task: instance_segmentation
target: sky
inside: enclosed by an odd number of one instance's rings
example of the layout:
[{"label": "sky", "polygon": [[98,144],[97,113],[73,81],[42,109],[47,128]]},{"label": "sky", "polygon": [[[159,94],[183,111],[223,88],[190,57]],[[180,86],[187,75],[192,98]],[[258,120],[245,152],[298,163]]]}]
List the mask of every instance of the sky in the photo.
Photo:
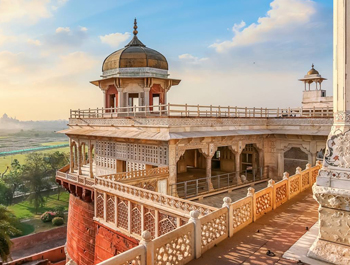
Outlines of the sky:
[{"label": "sky", "polygon": [[168,59],[170,76],[182,80],[179,86],[171,87],[168,98],[169,103],[253,107],[300,107],[304,85],[297,79],[303,77],[314,63],[317,70],[328,79],[322,86],[332,95],[332,48],[333,43],[332,24],[332,0],[219,0],[215,1],[203,0],[58,0],[0,0],[0,115],[4,113],[22,120],[45,120],[68,119],[70,109],[80,109],[102,107],[102,91],[88,82],[100,78],[103,60],[112,52],[125,46],[132,37],[134,17],[138,22],[138,37],[145,45],[162,53]]}]

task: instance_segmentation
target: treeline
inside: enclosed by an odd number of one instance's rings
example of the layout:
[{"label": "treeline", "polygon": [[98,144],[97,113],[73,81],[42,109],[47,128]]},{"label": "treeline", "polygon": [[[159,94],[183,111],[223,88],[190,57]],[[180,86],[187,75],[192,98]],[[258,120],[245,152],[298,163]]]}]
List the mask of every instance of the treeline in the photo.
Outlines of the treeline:
[{"label": "treeline", "polygon": [[59,198],[59,187],[56,183],[55,178],[55,174],[58,169],[69,163],[69,158],[67,154],[62,152],[57,151],[49,154],[35,152],[29,153],[26,157],[25,163],[22,166],[17,159],[14,159],[11,164],[4,172],[0,173],[0,203],[7,206],[12,204],[16,193],[22,193],[29,194],[28,198],[30,202],[34,207],[37,213],[38,208],[45,205],[45,198],[44,193],[52,188],[53,185],[57,185],[58,191],[58,200]]}]

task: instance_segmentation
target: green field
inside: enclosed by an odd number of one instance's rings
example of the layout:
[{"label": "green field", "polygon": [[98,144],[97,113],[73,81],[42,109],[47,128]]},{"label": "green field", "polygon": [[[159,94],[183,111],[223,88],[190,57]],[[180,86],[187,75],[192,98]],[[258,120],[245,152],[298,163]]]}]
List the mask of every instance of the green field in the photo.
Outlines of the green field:
[{"label": "green field", "polygon": [[[48,211],[52,210],[56,207],[62,206],[66,209],[64,210],[68,210],[69,194],[68,192],[61,192],[60,196],[60,200],[57,200],[57,195],[51,195],[47,197],[47,201],[44,207],[40,207],[38,210],[38,214],[39,216],[46,211]],[[12,211],[16,216],[17,218],[22,219],[28,219],[33,218],[36,216],[35,212],[35,208],[28,202],[30,201],[25,200],[25,201],[9,206],[8,209]]]},{"label": "green field", "polygon": [[[21,154],[18,154],[10,156],[4,156],[0,157],[0,173],[4,172],[5,171],[7,166],[11,166],[11,162],[15,159],[16,159],[21,163],[19,164],[24,164],[26,156],[29,153],[25,153]],[[38,151],[38,152],[45,153],[52,153],[57,151],[64,152],[69,152],[69,147],[61,147],[63,148],[58,148],[47,150],[42,151]],[[68,143],[66,142],[56,142],[60,144],[64,143]],[[52,145],[52,143],[47,143],[48,145]],[[46,142],[45,144],[42,145],[46,145]]]}]

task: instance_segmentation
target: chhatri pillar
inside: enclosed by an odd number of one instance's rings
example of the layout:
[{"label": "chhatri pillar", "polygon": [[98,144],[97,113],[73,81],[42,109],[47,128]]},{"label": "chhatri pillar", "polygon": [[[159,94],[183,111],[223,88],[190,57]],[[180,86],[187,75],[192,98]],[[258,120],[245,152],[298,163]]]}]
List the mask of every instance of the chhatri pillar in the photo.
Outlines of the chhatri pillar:
[{"label": "chhatri pillar", "polygon": [[322,169],[320,171],[316,183],[313,188],[314,197],[319,204],[319,219],[320,227],[318,237],[309,251],[308,256],[317,259],[337,264],[350,264],[350,66],[346,63],[350,62],[350,18],[350,1],[346,0],[334,0],[334,94],[334,123],[327,141],[327,147]]}]

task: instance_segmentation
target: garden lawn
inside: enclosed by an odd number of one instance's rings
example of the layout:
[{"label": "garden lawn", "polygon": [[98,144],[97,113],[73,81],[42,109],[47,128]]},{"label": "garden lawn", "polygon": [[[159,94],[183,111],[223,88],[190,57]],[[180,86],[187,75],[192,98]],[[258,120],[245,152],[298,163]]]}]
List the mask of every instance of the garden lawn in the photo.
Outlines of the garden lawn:
[{"label": "garden lawn", "polygon": [[51,195],[47,197],[47,201],[44,207],[40,207],[38,210],[38,214],[35,213],[35,209],[33,205],[32,206],[28,200],[26,200],[21,202],[10,206],[9,205],[8,209],[11,210],[18,219],[31,219],[39,217],[40,220],[40,215],[46,211],[48,211],[52,210],[56,207],[61,206],[63,206],[66,212],[68,210],[69,194],[68,192],[61,192],[60,196],[60,200],[57,200],[57,194]]}]

